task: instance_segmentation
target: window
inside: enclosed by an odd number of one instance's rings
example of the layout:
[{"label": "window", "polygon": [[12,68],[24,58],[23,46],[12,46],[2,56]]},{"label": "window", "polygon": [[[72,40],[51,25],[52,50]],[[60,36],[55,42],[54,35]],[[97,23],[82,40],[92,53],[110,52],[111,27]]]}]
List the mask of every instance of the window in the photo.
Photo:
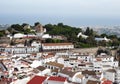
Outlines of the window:
[{"label": "window", "polygon": [[73,65],[73,63],[69,63],[72,65]]}]

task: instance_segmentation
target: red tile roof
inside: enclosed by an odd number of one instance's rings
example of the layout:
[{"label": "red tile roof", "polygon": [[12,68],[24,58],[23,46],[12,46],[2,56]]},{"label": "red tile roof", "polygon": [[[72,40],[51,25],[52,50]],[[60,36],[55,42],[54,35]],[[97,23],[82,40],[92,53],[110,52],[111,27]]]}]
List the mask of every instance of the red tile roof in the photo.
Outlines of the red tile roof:
[{"label": "red tile roof", "polygon": [[55,81],[65,82],[66,78],[62,77],[52,76],[48,78],[48,80]]},{"label": "red tile roof", "polygon": [[113,84],[112,81],[108,80],[107,80],[102,83],[103,84]]},{"label": "red tile roof", "polygon": [[27,84],[42,84],[45,80],[47,77],[41,76],[36,76],[32,78]]}]

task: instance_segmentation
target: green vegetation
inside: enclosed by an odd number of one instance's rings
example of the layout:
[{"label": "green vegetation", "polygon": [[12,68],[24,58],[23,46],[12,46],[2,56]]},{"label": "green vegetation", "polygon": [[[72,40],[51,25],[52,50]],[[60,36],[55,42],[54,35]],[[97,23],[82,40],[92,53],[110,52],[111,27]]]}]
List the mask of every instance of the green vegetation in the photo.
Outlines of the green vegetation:
[{"label": "green vegetation", "polygon": [[[66,42],[70,42],[74,43],[75,47],[78,48],[96,47],[97,46],[119,46],[120,44],[120,37],[119,39],[116,35],[112,35],[102,34],[100,35],[95,32],[94,30],[89,27],[86,27],[88,28],[84,31],[80,28],[68,26],[69,25],[64,25],[63,23],[59,23],[54,25],[52,24],[47,24],[43,27],[45,27],[47,31],[46,33],[50,34],[51,35],[61,35],[67,38],[66,40],[62,39],[64,40],[54,39],[47,39],[43,42],[50,43],[57,43]],[[32,28],[27,28],[25,27],[30,24],[25,23],[21,24],[23,25],[17,24],[13,24],[7,29],[10,34],[14,35],[16,33],[31,34],[35,34],[37,33],[33,31],[33,28],[36,28],[34,27],[41,23],[37,22],[35,22],[33,27],[31,25],[30,27]],[[106,37],[110,39],[112,40],[108,42],[104,41],[98,41],[100,42],[95,41],[95,37],[102,37],[100,38]],[[77,37],[78,33],[79,33],[81,32],[86,35],[88,36],[88,38],[84,38],[80,36],[79,38]],[[6,35],[7,33],[6,34],[5,30],[1,30],[0,33],[0,37],[2,37]]]},{"label": "green vegetation", "polygon": [[0,33],[0,37],[6,36],[5,35],[5,30],[1,30]]},{"label": "green vegetation", "polygon": [[[76,48],[85,47],[83,48],[89,47],[104,46],[109,46],[107,47],[112,46],[119,46],[120,42],[120,38],[119,38],[115,35],[108,35],[104,34],[98,35],[94,30],[89,27],[86,27],[88,28],[84,31],[80,28],[73,27],[66,25],[62,24],[64,23],[59,23],[56,25],[48,24],[44,26],[47,30],[47,34],[48,33],[51,35],[63,35],[67,37],[67,41],[70,42],[74,43],[74,44]],[[102,41],[97,42],[95,41],[95,37],[99,37],[103,38],[106,37],[110,39],[112,40],[110,42]],[[81,35],[78,39],[77,36],[77,35],[80,31],[81,32],[86,35],[89,36],[87,39],[82,38]],[[52,40],[51,42],[53,42]]]},{"label": "green vegetation", "polygon": [[74,42],[75,41],[76,43],[77,39],[77,34],[82,31],[80,28],[73,27],[66,25],[63,24],[63,23],[59,23],[56,25],[48,24],[44,26],[46,29],[48,34],[49,33],[51,35],[62,35],[66,36],[68,41],[70,42]]},{"label": "green vegetation", "polygon": [[[85,47],[95,47],[96,45],[96,41],[94,39],[94,31],[88,27],[84,33],[81,28],[72,27],[67,25],[62,24],[64,23],[59,23],[56,25],[48,24],[44,26],[47,30],[47,34],[48,33],[51,35],[63,35],[67,37],[67,41],[70,42],[74,43],[76,48]],[[91,37],[89,37],[86,39],[85,39],[81,37],[77,38],[78,33],[79,33],[82,32],[89,36]]]},{"label": "green vegetation", "polygon": [[49,39],[51,38],[47,39],[46,38],[46,43],[59,43],[66,42],[64,40],[54,39]]},{"label": "green vegetation", "polygon": [[68,37],[69,40],[72,35],[72,37],[76,37],[77,34],[82,31],[80,28],[77,28],[66,25],[61,24],[63,23],[59,23],[56,25],[48,24],[44,26],[47,30],[47,34],[48,33],[51,35],[66,35],[64,36]]},{"label": "green vegetation", "polygon": [[86,30],[84,33],[86,35],[90,36],[94,36],[94,32],[92,28],[91,30],[88,26]]},{"label": "green vegetation", "polygon": [[24,23],[22,25],[16,24],[10,25],[12,26],[7,29],[13,36],[15,33],[20,33],[29,34],[33,33],[31,34],[35,34],[34,30],[33,32],[32,29],[24,29],[24,26],[28,24]]}]

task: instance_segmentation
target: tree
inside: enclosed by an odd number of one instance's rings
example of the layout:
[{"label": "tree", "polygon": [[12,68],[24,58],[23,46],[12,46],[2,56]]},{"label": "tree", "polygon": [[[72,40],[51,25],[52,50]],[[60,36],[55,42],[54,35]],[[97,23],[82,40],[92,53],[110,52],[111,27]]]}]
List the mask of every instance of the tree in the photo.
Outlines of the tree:
[{"label": "tree", "polygon": [[92,28],[91,30],[88,26],[84,34],[89,36],[93,36],[94,34],[94,32]]},{"label": "tree", "polygon": [[35,22],[34,25],[35,26],[39,25],[40,23],[39,22]]},{"label": "tree", "polygon": [[113,39],[112,42],[112,46],[119,46],[120,42],[119,43],[118,39]]},{"label": "tree", "polygon": [[101,35],[102,38],[107,37],[108,37],[108,35],[104,33],[102,34]]},{"label": "tree", "polygon": [[5,36],[5,32],[6,31],[2,30],[0,32],[0,37],[1,37]]},{"label": "tree", "polygon": [[63,23],[59,23],[56,25],[63,27]]},{"label": "tree", "polygon": [[78,41],[79,42],[86,43],[86,39],[82,38],[82,36],[79,36]]},{"label": "tree", "polygon": [[47,32],[48,33],[52,35],[63,35],[67,37],[68,39],[68,41],[73,42],[73,41],[76,42],[77,40],[77,34],[82,30],[79,28],[71,27],[67,25],[64,25],[63,23],[59,23],[56,25],[48,24],[44,26],[46,28]]},{"label": "tree", "polygon": [[23,27],[29,24],[26,23],[23,23],[21,26]]},{"label": "tree", "polygon": [[87,35],[91,34],[90,33],[90,28],[88,26],[84,34]]},{"label": "tree", "polygon": [[21,32],[25,31],[24,30],[22,26],[18,24],[15,24],[11,25],[11,27],[12,28],[17,31]]},{"label": "tree", "polygon": [[97,44],[97,42],[95,40],[93,36],[89,36],[86,40],[86,43],[92,46],[96,46]]},{"label": "tree", "polygon": [[52,24],[48,24],[44,26],[46,29],[48,33],[54,29],[52,28],[54,28]]},{"label": "tree", "polygon": [[90,35],[93,36],[94,34],[94,33],[93,29],[90,29]]},{"label": "tree", "polygon": [[104,41],[99,41],[98,44],[98,46],[107,46],[107,42],[103,40]]},{"label": "tree", "polygon": [[45,40],[47,44],[48,43],[53,43],[53,40],[50,38],[49,38]]},{"label": "tree", "polygon": [[25,31],[24,29],[24,34],[29,34],[30,33],[30,29],[26,29]]},{"label": "tree", "polygon": [[112,39],[117,39],[117,36],[115,35],[110,35],[109,38]]}]

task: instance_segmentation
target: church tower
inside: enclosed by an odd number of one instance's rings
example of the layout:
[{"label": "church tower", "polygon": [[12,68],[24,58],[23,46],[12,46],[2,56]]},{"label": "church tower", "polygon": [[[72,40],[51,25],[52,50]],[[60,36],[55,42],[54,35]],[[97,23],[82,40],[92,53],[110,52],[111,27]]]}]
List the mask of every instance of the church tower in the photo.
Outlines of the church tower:
[{"label": "church tower", "polygon": [[37,37],[41,37],[44,33],[44,29],[42,25],[38,22],[36,22],[35,24],[35,28],[36,34],[39,36]]}]

